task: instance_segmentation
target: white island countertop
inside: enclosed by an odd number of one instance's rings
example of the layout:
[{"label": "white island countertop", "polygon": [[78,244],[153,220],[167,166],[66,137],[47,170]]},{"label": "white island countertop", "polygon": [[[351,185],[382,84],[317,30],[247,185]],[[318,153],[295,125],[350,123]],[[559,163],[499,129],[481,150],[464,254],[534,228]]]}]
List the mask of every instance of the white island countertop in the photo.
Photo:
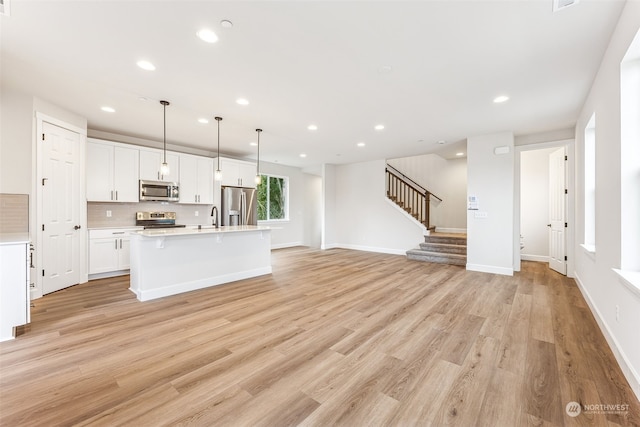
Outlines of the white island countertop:
[{"label": "white island countertop", "polygon": [[231,233],[271,230],[271,227],[265,226],[244,225],[242,226],[223,226],[217,228],[213,226],[202,226],[199,229],[196,224],[195,226],[191,226],[172,228],[159,228],[142,230],[130,233],[148,237],[181,236],[189,235],[208,234]]}]

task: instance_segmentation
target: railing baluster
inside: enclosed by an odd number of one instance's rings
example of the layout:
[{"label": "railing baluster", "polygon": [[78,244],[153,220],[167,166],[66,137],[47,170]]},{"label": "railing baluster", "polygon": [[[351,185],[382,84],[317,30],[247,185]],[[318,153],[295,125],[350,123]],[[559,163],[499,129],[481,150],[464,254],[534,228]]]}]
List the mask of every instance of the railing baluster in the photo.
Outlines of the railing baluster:
[{"label": "railing baluster", "polygon": [[[395,201],[395,203],[401,206],[411,215],[415,218],[427,228],[430,228],[430,201],[432,194],[428,191],[421,187],[415,187],[413,181],[409,182],[405,181],[406,177],[397,175],[392,169],[385,169],[386,175],[387,196]],[[441,199],[434,195],[439,201]]]}]

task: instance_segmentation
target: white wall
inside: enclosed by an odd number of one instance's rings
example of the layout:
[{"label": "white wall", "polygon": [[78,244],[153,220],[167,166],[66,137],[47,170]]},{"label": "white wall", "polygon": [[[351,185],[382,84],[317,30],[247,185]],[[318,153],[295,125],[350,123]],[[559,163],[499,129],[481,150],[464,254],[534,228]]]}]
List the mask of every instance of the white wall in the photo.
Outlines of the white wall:
[{"label": "white wall", "polygon": [[321,176],[309,174],[304,174],[305,180],[305,187],[304,204],[305,208],[304,223],[304,237],[303,239],[304,245],[314,248],[321,248],[322,226],[322,217],[321,213],[322,207],[322,180]]},{"label": "white wall", "polygon": [[[467,270],[513,275],[514,207],[514,138],[511,132],[502,133],[468,138],[467,151],[468,195],[477,197],[479,204],[479,211],[470,210],[467,214]],[[509,153],[497,155],[493,153],[496,147],[508,147]],[[486,214],[486,218],[475,218],[479,213]]]},{"label": "white wall", "polygon": [[386,198],[385,191],[385,160],[334,166],[335,182],[340,184],[335,186],[335,221],[336,239],[334,246],[353,249],[396,254],[404,254],[408,250],[414,248],[423,240],[424,228],[410,218],[405,213]]},{"label": "white wall", "polygon": [[389,164],[417,183],[443,200],[442,202],[432,203],[430,216],[431,224],[436,226],[437,231],[455,231],[462,232],[466,231],[466,206],[467,176],[466,159],[457,159],[447,160],[436,154],[427,154],[418,156],[392,159],[386,160]]},{"label": "white wall", "polygon": [[306,187],[306,175],[298,168],[273,163],[261,162],[260,169],[262,173],[280,176],[285,176],[289,178],[289,217],[288,221],[260,221],[260,225],[268,225],[273,227],[271,239],[272,248],[279,248],[304,245],[304,235]]},{"label": "white wall", "polygon": [[337,234],[336,195],[336,171],[334,165],[324,164],[322,167],[322,195],[321,218],[321,249],[327,249],[337,247]]},{"label": "white wall", "polygon": [[16,92],[3,85],[1,89],[0,106],[0,193],[31,194],[32,168],[32,133],[34,112],[33,111],[33,97],[23,93]]},{"label": "white wall", "polygon": [[523,236],[525,246],[521,253],[521,259],[527,260],[547,262],[549,253],[549,233],[547,225],[549,221],[549,154],[559,148],[550,148],[537,150],[520,152],[520,169],[520,235]]},{"label": "white wall", "polygon": [[[638,333],[640,322],[640,295],[627,287],[612,269],[620,267],[621,259],[621,162],[620,63],[640,27],[640,2],[629,1],[625,5],[587,99],[580,113],[576,126],[576,208],[577,230],[574,243],[576,256],[575,277],[635,393],[640,397],[640,341]],[[580,246],[584,239],[584,130],[593,112],[597,115],[596,140],[596,253],[591,255]]]}]

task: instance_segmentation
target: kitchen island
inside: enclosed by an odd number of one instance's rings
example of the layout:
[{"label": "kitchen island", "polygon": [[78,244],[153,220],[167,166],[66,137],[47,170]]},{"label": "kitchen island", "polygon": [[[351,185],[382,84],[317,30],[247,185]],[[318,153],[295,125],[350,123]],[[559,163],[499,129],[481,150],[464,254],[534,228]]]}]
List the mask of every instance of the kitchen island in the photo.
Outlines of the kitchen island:
[{"label": "kitchen island", "polygon": [[271,273],[271,231],[269,227],[259,226],[228,226],[217,228],[208,226],[200,228],[195,227],[185,228],[151,229],[130,233],[131,243],[130,289],[141,302]]}]

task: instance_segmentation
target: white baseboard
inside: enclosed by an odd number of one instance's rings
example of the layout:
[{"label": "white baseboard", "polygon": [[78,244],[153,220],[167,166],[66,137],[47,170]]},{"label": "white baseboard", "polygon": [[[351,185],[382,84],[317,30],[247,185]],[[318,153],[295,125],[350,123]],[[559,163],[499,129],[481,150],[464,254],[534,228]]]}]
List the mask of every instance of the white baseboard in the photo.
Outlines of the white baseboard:
[{"label": "white baseboard", "polygon": [[335,244],[331,243],[333,244],[325,244],[321,245],[321,250],[326,250],[338,248],[342,248],[341,247],[339,244]]},{"label": "white baseboard", "polygon": [[88,276],[88,281],[105,278],[114,277],[125,275],[129,275],[130,274],[130,270],[118,270],[120,271],[115,271],[102,273],[90,274]]},{"label": "white baseboard", "polygon": [[280,249],[294,247],[299,246],[303,246],[305,245],[301,242],[288,242],[290,243],[274,244],[271,245],[271,249]]},{"label": "white baseboard", "polygon": [[466,269],[472,271],[482,272],[503,275],[513,276],[513,268],[509,268],[493,266],[485,265],[472,264],[466,263]]},{"label": "white baseboard", "polygon": [[521,254],[521,260],[526,261],[531,261],[547,263],[549,262],[549,257],[547,256],[535,255],[525,254]]},{"label": "white baseboard", "polygon": [[155,289],[147,290],[141,290],[131,287],[128,289],[135,294],[140,301],[146,301],[210,287],[259,276],[272,274],[272,266],[266,267],[259,267],[251,270],[247,270],[238,272],[184,282],[179,283]]},{"label": "white baseboard", "polygon": [[578,272],[574,272],[575,280],[593,315],[601,331],[613,353],[616,360],[635,395],[640,401],[640,376],[633,366],[616,340],[604,318],[598,309],[586,288],[577,273]]},{"label": "white baseboard", "polygon": [[450,228],[440,227],[436,226],[436,232],[448,233],[459,234],[466,234],[468,229],[464,228]]},{"label": "white baseboard", "polygon": [[344,244],[339,244],[335,247],[346,249],[362,251],[380,253],[398,255],[406,255],[406,250],[400,249],[395,249],[376,247],[358,245]]}]

